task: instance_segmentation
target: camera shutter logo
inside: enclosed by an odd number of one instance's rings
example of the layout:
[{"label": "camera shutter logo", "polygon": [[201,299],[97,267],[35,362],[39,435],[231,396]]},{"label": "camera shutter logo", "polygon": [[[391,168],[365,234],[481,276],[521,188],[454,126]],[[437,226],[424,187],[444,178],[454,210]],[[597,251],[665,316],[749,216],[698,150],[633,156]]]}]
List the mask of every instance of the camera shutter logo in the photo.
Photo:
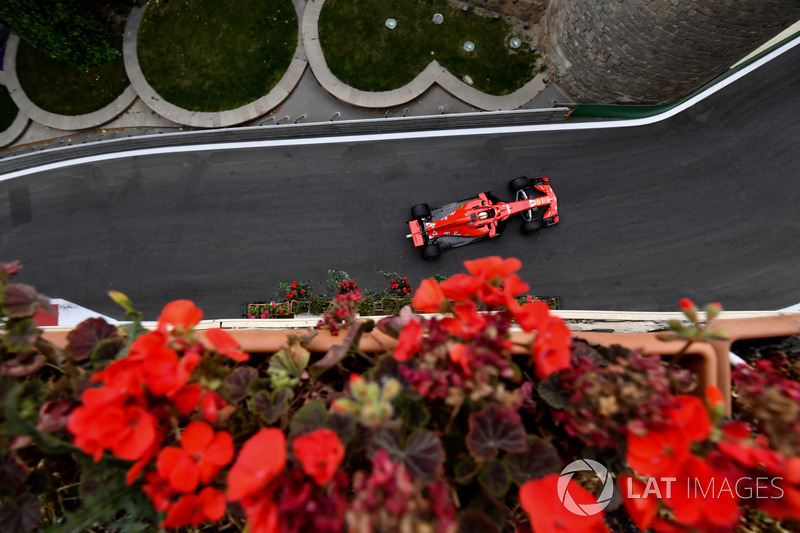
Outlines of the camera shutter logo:
[{"label": "camera shutter logo", "polygon": [[[588,459],[582,459],[573,462],[563,469],[558,480],[557,488],[559,498],[567,510],[577,515],[584,516],[591,516],[600,513],[607,507],[611,500],[613,493],[613,481],[606,468],[601,464],[595,461]],[[575,472],[580,472],[585,471],[594,472],[604,485],[596,504],[577,504],[570,495],[568,490],[568,486]]]}]

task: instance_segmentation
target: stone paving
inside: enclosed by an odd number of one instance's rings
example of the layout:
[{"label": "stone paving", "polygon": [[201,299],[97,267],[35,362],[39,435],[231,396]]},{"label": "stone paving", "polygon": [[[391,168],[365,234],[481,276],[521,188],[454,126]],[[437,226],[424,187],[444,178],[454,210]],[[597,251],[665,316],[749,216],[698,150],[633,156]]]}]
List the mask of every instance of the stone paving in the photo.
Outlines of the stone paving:
[{"label": "stone paving", "polygon": [[113,130],[136,128],[160,131],[170,131],[199,128],[216,128],[252,123],[260,125],[300,122],[373,119],[398,115],[403,116],[553,107],[555,102],[567,103],[571,101],[562,90],[545,82],[545,74],[539,74],[518,90],[506,96],[490,95],[477,90],[460,80],[434,61],[419,75],[407,85],[391,91],[377,92],[360,91],[339,81],[328,69],[318,39],[317,22],[324,0],[293,0],[298,15],[300,35],[293,59],[285,75],[270,93],[255,101],[234,110],[218,112],[196,112],[183,109],[166,101],[151,87],[142,74],[136,51],[136,38],[145,7],[134,7],[127,21],[123,44],[123,54],[126,71],[131,84],[115,102],[93,113],[70,117],[47,112],[39,108],[27,98],[16,77],[14,60],[18,38],[10,36],[4,59],[5,78],[1,78],[21,112],[16,123],[0,135],[0,146],[17,146],[72,135],[79,135],[81,131],[100,128],[101,133]]}]

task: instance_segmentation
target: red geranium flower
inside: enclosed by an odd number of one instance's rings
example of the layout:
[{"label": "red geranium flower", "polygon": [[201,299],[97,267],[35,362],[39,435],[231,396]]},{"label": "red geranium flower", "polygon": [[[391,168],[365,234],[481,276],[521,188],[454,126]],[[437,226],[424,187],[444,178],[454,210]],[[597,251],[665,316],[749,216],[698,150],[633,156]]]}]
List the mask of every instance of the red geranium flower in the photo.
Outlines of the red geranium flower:
[{"label": "red geranium flower", "polygon": [[158,419],[144,407],[136,404],[124,404],[120,401],[108,402],[109,394],[114,395],[114,391],[109,391],[105,386],[97,389],[87,389],[82,396],[82,405],[73,410],[67,423],[68,430],[75,435],[74,445],[92,456],[95,462],[99,461],[105,449],[110,449],[113,454],[120,458],[133,461],[141,458],[156,439]]},{"label": "red geranium flower", "polygon": [[452,276],[446,280],[442,281],[439,285],[445,297],[455,301],[462,301],[472,298],[477,292],[483,284],[481,280],[464,273],[460,273]]},{"label": "red geranium flower", "polygon": [[412,302],[413,307],[423,313],[433,313],[441,311],[442,306],[442,302],[446,300],[444,293],[437,282],[433,279],[428,278],[422,281]]},{"label": "red geranium flower", "polygon": [[[603,512],[589,516],[581,516],[569,511],[559,499],[558,481],[560,476],[556,474],[549,474],[544,477],[526,482],[519,490],[519,497],[521,505],[531,519],[531,525],[534,533],[574,533],[578,532],[593,533],[610,533],[605,523]],[[597,500],[592,494],[575,483],[571,483],[568,488],[569,494],[578,505],[591,504],[596,504]]]},{"label": "red geranium flower", "polygon": [[181,437],[181,448],[170,446],[163,449],[157,458],[157,469],[162,478],[168,479],[174,489],[181,492],[191,492],[195,490],[199,482],[207,484],[216,476],[220,469],[231,461],[234,455],[233,439],[229,432],[223,431],[215,434],[212,428],[206,422],[192,422],[184,431]]},{"label": "red geranium flower", "polygon": [[227,497],[229,501],[239,501],[255,493],[266,486],[283,471],[286,463],[286,439],[282,430],[275,428],[266,428],[260,430],[244,444],[228,475],[228,490]]},{"label": "red geranium flower", "polygon": [[202,319],[203,315],[202,310],[195,306],[193,302],[189,300],[177,300],[167,304],[163,309],[161,314],[158,319],[158,323],[159,329],[166,329],[170,326],[175,329],[187,331],[193,328]]},{"label": "red geranium flower", "polygon": [[236,361],[242,362],[249,360],[249,354],[239,350],[240,346],[238,342],[227,332],[219,328],[214,328],[205,331],[206,338],[215,348],[218,352]]},{"label": "red geranium flower", "polygon": [[684,462],[682,471],[677,484],[678,489],[672,491],[671,497],[663,501],[673,510],[676,522],[703,531],[731,531],[738,522],[740,513],[734,483],[729,482],[704,461],[691,454]]},{"label": "red geranium flower", "polygon": [[571,341],[571,332],[561,318],[549,315],[545,323],[538,326],[538,331],[532,346],[532,354],[534,359],[536,374],[539,379],[543,380],[553,373],[570,367],[571,361],[570,345]]},{"label": "red geranium flower", "polygon": [[463,262],[469,273],[483,281],[490,281],[497,278],[504,279],[511,274],[519,270],[522,264],[519,259],[513,258],[503,259],[497,255],[484,258]]},{"label": "red geranium flower", "polygon": [[676,474],[680,469],[682,465],[690,456],[689,443],[685,435],[679,430],[675,428],[666,428],[660,431],[649,431],[641,436],[632,432],[627,435],[628,448],[626,457],[630,466],[638,473],[651,476],[671,476]]},{"label": "red geranium flower", "polygon": [[644,494],[646,488],[643,482],[629,475],[620,475],[617,479],[623,495],[623,502],[634,523],[640,531],[647,531],[655,518],[658,508],[658,501],[654,494],[650,493],[646,496]]},{"label": "red geranium flower", "polygon": [[706,408],[701,399],[695,396],[684,395],[680,395],[675,397],[673,405],[666,409],[666,413],[675,426],[681,430],[689,441],[694,442],[699,442],[703,441],[709,437],[711,433],[711,421]]},{"label": "red geranium flower", "polygon": [[423,334],[422,326],[420,320],[411,319],[405,327],[401,331],[398,338],[398,344],[394,351],[393,356],[397,361],[406,361],[415,355],[420,350],[422,342]]},{"label": "red geranium flower", "polygon": [[304,472],[320,486],[328,484],[333,478],[345,454],[344,446],[336,433],[332,430],[323,428],[295,438],[292,444],[292,451],[302,465]]},{"label": "red geranium flower", "polygon": [[226,503],[224,495],[218,490],[212,487],[206,487],[197,494],[185,494],[170,508],[165,519],[161,522],[162,527],[175,528],[185,526],[196,526],[206,521],[217,521],[225,514]]}]

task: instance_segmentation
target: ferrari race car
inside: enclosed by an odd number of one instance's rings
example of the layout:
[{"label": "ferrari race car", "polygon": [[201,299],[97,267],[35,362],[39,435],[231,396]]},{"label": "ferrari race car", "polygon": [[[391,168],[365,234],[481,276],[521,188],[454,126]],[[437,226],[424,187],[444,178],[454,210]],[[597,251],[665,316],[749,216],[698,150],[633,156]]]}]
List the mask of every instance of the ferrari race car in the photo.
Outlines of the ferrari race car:
[{"label": "ferrari race car", "polygon": [[518,214],[523,218],[522,232],[526,234],[534,233],[543,227],[554,225],[559,222],[557,199],[546,176],[533,178],[521,177],[512,180],[509,184],[510,191],[515,194],[515,200],[511,202],[503,202],[489,192],[479,194],[475,197],[431,209],[427,204],[418,204],[411,209],[411,221],[408,222],[411,233],[406,236],[412,239],[415,247],[421,247],[424,259],[432,260],[437,259],[443,249],[461,246],[483,239],[496,237],[503,231],[509,218]]}]

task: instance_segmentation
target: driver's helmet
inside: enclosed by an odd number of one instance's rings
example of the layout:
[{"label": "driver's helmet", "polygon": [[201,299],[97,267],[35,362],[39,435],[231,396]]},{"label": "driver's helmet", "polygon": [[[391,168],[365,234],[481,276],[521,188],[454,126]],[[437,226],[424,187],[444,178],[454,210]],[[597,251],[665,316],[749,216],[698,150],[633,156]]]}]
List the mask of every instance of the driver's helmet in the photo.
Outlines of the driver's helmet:
[{"label": "driver's helmet", "polygon": [[484,220],[490,217],[488,211],[483,211],[478,214],[478,218],[481,220]]}]

